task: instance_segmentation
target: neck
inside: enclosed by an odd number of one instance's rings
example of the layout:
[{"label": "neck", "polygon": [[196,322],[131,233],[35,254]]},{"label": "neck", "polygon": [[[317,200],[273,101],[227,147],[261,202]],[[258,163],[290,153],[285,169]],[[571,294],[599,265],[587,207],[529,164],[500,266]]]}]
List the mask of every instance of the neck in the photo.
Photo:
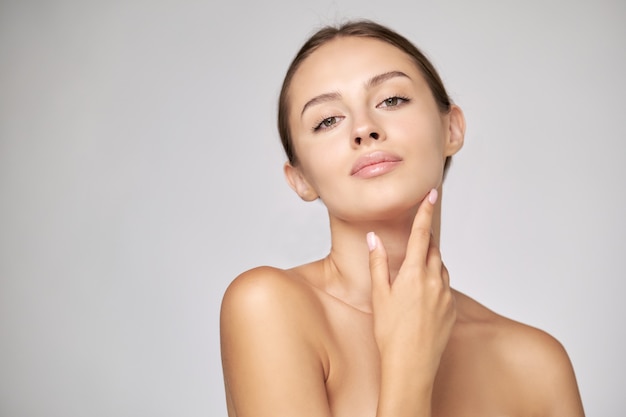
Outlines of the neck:
[{"label": "neck", "polygon": [[[332,295],[362,311],[371,312],[371,280],[369,270],[369,252],[366,240],[366,234],[371,231],[375,232],[381,239],[388,255],[390,281],[393,282],[406,256],[406,249],[413,220],[418,207],[414,207],[403,215],[396,217],[392,220],[358,223],[350,223],[330,216],[331,240],[332,246],[328,257],[324,259],[325,269],[325,290]],[[434,241],[439,245],[441,200],[441,186],[439,192],[440,197],[436,205],[432,226]]]}]

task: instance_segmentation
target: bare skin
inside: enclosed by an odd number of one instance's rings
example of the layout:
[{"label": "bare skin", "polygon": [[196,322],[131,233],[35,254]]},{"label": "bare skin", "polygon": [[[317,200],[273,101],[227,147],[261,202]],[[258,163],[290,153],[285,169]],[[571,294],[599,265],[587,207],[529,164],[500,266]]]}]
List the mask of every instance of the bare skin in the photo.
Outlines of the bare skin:
[{"label": "bare skin", "polygon": [[[404,53],[387,44],[371,39],[346,38],[329,42],[306,59],[294,78],[292,126],[300,162],[298,166],[285,165],[288,184],[306,201],[321,198],[328,207],[333,248],[327,258],[288,270],[262,267],[244,273],[233,282],[224,296],[221,318],[221,343],[229,417],[268,416],[354,417],[453,416],[550,416],[575,417],[584,415],[572,367],[563,347],[546,333],[499,316],[468,297],[450,288],[450,279],[438,249],[438,231],[443,160],[462,148],[465,126],[461,111],[455,106],[447,115],[440,115],[420,74]],[[394,156],[394,162],[354,173],[362,158],[379,152]]]}]

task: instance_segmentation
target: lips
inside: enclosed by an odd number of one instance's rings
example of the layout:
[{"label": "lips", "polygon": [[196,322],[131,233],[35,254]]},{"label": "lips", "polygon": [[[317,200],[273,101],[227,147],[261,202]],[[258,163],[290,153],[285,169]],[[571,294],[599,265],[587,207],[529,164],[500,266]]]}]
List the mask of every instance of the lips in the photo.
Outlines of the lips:
[{"label": "lips", "polygon": [[403,160],[400,157],[383,151],[377,151],[358,158],[351,170],[350,175],[365,178],[381,175],[391,170]]}]

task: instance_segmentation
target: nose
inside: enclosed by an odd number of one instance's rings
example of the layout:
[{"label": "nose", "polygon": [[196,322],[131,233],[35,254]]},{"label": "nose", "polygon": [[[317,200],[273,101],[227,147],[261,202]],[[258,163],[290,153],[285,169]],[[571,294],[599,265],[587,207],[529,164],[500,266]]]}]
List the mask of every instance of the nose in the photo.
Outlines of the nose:
[{"label": "nose", "polygon": [[355,127],[352,136],[354,145],[359,146],[365,142],[369,140],[384,140],[384,133],[381,127],[376,123],[369,117],[363,117],[355,123]]},{"label": "nose", "polygon": [[[367,136],[372,139],[377,140],[380,138],[380,134],[374,131],[372,131]],[[356,136],[354,139],[356,145],[361,145],[362,141],[362,140],[361,136]]]}]

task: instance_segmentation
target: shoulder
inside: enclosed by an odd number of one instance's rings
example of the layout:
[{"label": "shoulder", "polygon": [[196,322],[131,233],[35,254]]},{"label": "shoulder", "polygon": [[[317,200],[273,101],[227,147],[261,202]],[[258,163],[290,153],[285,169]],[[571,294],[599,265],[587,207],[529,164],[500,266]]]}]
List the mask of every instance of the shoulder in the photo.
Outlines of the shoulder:
[{"label": "shoulder", "polygon": [[319,300],[312,288],[295,270],[285,270],[264,266],[247,271],[239,276],[229,285],[223,297],[220,315],[220,332],[223,355],[227,356],[241,347],[248,350],[250,346],[277,351],[281,349],[303,351],[307,350],[314,356],[323,356],[326,327],[325,316]]},{"label": "shoulder", "polygon": [[[464,294],[457,292],[456,296],[459,313],[459,322],[476,334],[481,336],[482,342],[487,342],[491,348],[496,349],[497,353],[504,355],[509,355],[520,360],[527,358],[542,359],[546,356],[561,356],[565,353],[562,346],[554,337],[539,329],[505,317],[496,313]],[[518,351],[524,353],[519,355]]]},{"label": "shoulder", "polygon": [[290,271],[267,266],[263,266],[246,271],[233,280],[225,292],[222,302],[222,314],[240,311],[244,314],[250,309],[258,313],[260,309],[269,313],[273,310],[282,310],[298,305],[303,302],[310,304],[315,300],[309,286]]},{"label": "shoulder", "polygon": [[222,308],[229,308],[234,303],[236,304],[242,302],[249,303],[247,302],[261,303],[268,297],[276,297],[281,292],[287,290],[291,287],[289,278],[284,270],[266,266],[262,266],[250,270],[243,273],[234,279],[228,287],[224,295]]},{"label": "shoulder", "polygon": [[544,331],[506,318],[500,317],[497,335],[494,346],[501,364],[508,367],[513,375],[520,383],[517,388],[518,392],[523,393],[525,398],[532,399],[538,413],[548,416],[582,416],[582,406],[575,375],[570,359],[564,347],[556,338]]},{"label": "shoulder", "polygon": [[539,361],[549,359],[557,359],[566,356],[565,350],[558,340],[546,332],[539,329],[502,316],[490,310],[471,298],[459,292],[455,292],[459,314],[459,324],[467,332],[475,335],[501,355],[511,356],[510,360],[517,359],[521,361],[526,359]]},{"label": "shoulder", "polygon": [[308,285],[291,272],[269,267],[260,267],[243,273],[233,281],[226,291],[223,298],[220,319],[220,341],[229,415],[247,416],[292,415],[312,398],[316,399],[312,415],[326,415],[324,381],[329,369],[324,347],[324,327],[316,300]]},{"label": "shoulder", "polygon": [[536,406],[538,414],[549,416],[582,416],[582,407],[573,368],[567,353],[563,346],[556,338],[544,331],[496,314],[465,295],[459,293],[457,297],[460,301],[468,327],[475,329],[472,333],[480,335],[480,343],[489,353],[493,364],[498,367],[512,390],[511,394]]},{"label": "shoulder", "polygon": [[[222,300],[221,313],[221,325],[248,325],[252,322],[260,320],[266,321],[265,327],[272,325],[277,326],[301,325],[310,320],[313,312],[319,307],[315,297],[309,286],[295,275],[289,271],[271,267],[263,266],[245,272],[234,279],[227,289]],[[278,319],[277,321],[266,322],[271,318]],[[244,323],[238,323],[241,319]]]}]

